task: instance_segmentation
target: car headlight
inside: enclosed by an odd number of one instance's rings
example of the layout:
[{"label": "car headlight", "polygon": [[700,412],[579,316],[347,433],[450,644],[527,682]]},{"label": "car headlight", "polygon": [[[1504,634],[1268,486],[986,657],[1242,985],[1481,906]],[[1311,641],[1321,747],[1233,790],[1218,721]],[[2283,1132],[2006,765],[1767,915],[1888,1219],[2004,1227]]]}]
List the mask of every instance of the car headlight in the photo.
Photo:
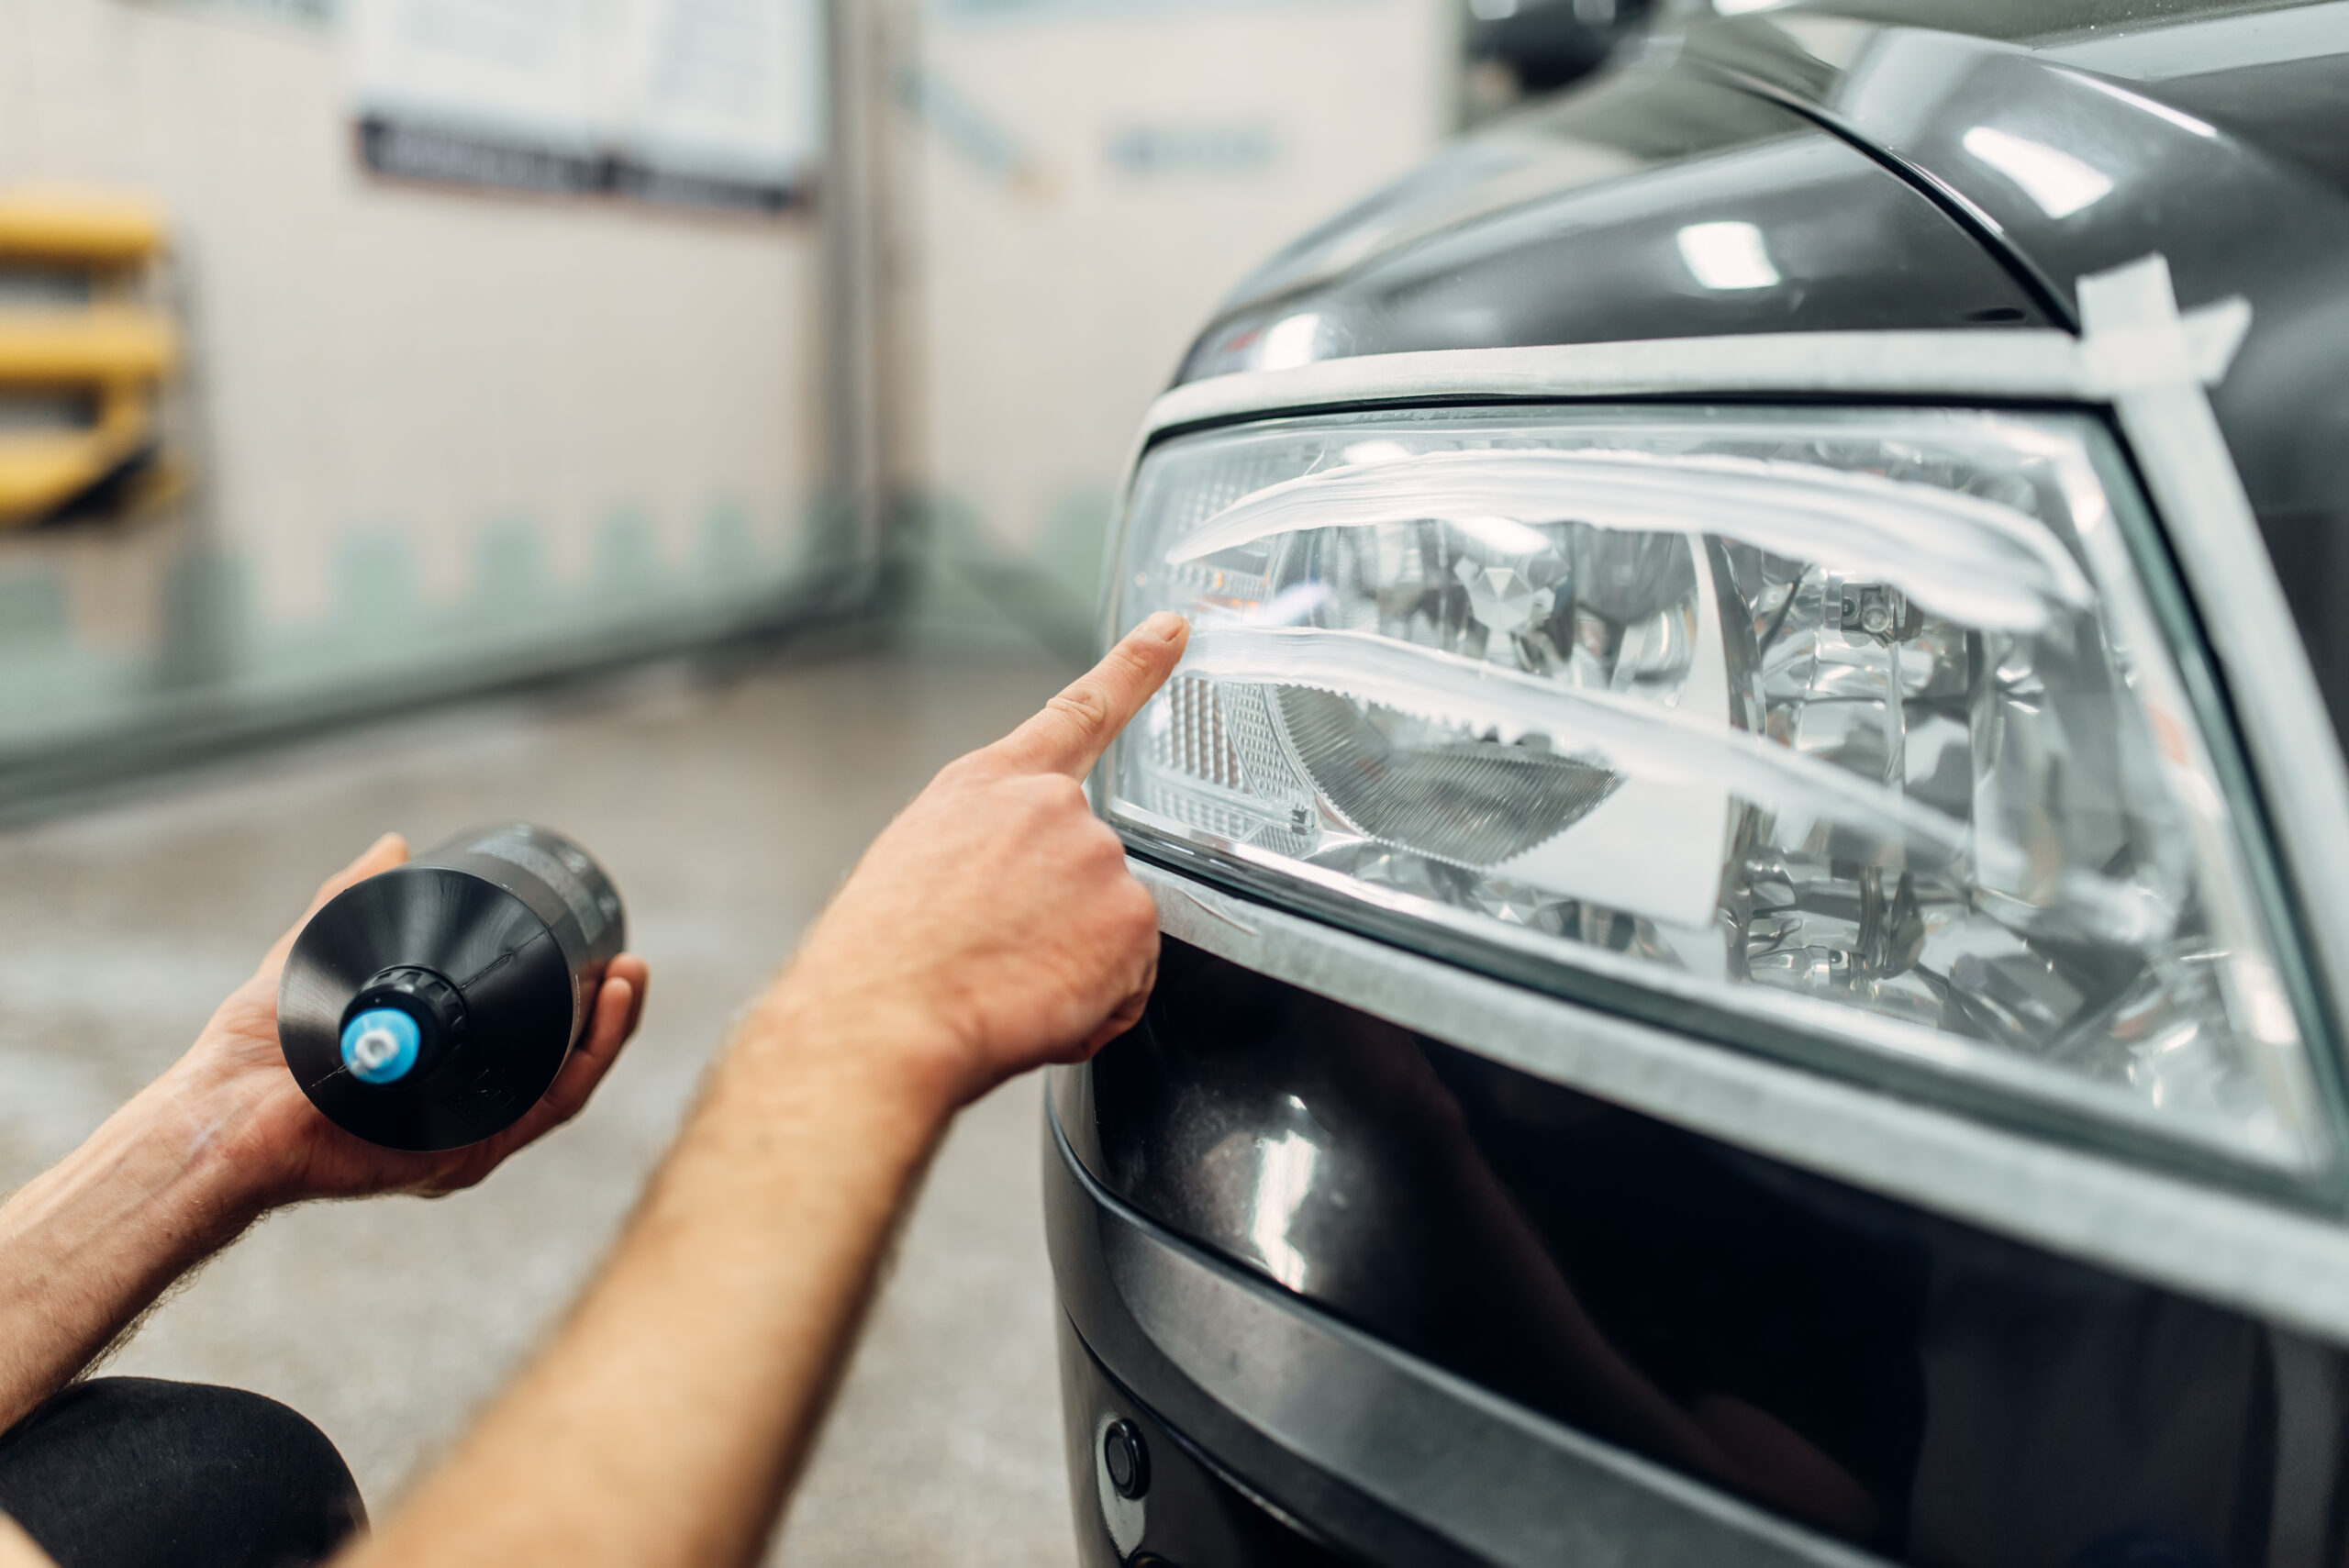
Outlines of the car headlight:
[{"label": "car headlight", "polygon": [[1113,586],[1116,627],[1174,607],[1196,625],[1186,661],[1105,762],[1101,807],[1134,839],[1449,933],[1452,940],[1691,999],[1881,1057],[2304,1166],[2325,1149],[2299,1026],[2206,739],[2115,508],[2136,505],[2101,427],[2085,417],[1961,411],[1527,407],[1356,413],[1274,420],[1163,440],[1136,473]]}]

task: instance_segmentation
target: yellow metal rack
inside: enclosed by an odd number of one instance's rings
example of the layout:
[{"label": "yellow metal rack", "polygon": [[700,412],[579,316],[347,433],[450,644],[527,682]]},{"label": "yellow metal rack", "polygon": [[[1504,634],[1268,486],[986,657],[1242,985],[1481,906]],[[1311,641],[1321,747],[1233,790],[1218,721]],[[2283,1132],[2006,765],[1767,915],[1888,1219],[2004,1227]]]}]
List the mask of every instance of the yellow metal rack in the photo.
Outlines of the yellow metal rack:
[{"label": "yellow metal rack", "polygon": [[140,302],[140,285],[165,246],[165,226],[157,207],[134,196],[61,188],[0,188],[0,528],[34,523],[58,516],[106,487],[151,471],[159,455],[158,392],[178,361],[179,337],[164,314]]}]

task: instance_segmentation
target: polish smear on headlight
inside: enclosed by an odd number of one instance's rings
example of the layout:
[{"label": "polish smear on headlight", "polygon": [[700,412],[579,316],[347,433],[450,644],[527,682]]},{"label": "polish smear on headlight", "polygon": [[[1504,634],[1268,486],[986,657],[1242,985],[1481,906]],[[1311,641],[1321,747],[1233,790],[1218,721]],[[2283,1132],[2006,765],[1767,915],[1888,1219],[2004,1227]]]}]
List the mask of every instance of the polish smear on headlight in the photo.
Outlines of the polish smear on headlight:
[{"label": "polish smear on headlight", "polygon": [[1130,827],[1496,943],[1772,1013],[1813,1032],[2299,1165],[2322,1156],[2302,1043],[2203,740],[2117,527],[2088,422],[1960,412],[1426,411],[1277,421],[1164,442],[1138,473],[1119,568],[1117,625],[1172,606],[1196,622],[1186,663],[1108,762],[1104,808]]}]

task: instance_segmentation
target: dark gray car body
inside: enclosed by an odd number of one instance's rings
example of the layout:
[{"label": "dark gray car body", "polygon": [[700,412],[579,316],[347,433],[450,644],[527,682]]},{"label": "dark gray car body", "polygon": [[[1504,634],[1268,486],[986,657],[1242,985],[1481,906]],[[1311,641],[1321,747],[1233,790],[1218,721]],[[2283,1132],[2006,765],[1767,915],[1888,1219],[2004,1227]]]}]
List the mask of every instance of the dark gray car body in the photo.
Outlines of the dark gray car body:
[{"label": "dark gray car body", "polygon": [[[1078,1529],[1086,1562],[1826,1562],[2313,1565],[2342,1555],[2349,1369],[2334,1334],[2245,1306],[2214,1253],[2209,1279],[2149,1275],[1978,1203],[1965,1211],[1781,1155],[1727,1118],[1659,1115],[1526,1064],[1503,1040],[1567,1030],[1606,1037],[1658,1073],[1752,1042],[1524,994],[1524,975],[1470,979],[1392,929],[1322,937],[1343,916],[1135,840],[1169,933],[1161,983],[1142,1028],[1052,1084],[1046,1165]],[[2240,295],[2254,325],[2211,403],[2294,619],[2337,729],[2349,713],[2349,639],[2336,613],[2349,563],[2349,6],[1852,4],[1799,5],[1660,31],[1607,75],[1459,148],[1269,260],[1198,336],[1177,384],[1252,371],[1273,324],[1313,316],[1315,358],[1781,332],[2079,327],[2076,279],[2160,252],[2184,307]],[[1658,1440],[1608,1381],[1619,1362],[1679,1400],[1728,1399],[1798,1436],[1835,1473],[1742,1499]],[[2097,1178],[2233,1205],[2246,1226],[2326,1244],[2343,1210],[2337,1188],[2243,1192],[2221,1174],[2142,1170],[2121,1151]],[[1319,1150],[1313,1190],[1286,1234],[1310,1261],[1302,1288],[1282,1284],[1252,1230],[1257,1198],[1230,1151],[1295,1135]],[[2112,188],[2060,220],[1962,145],[1982,125],[2079,153]],[[1783,275],[1772,288],[1708,293],[1663,259],[1680,227],[1726,218],[1756,226]],[[1102,1468],[1105,1431],[1152,1455],[1145,1486],[1128,1497]],[[1799,1095],[1799,1067],[1772,1066],[1752,1082]],[[2301,908],[2322,893],[2304,865],[2285,896]],[[1930,1113],[1883,1093],[1885,1125]],[[2333,734],[2300,738],[2337,767]]]}]

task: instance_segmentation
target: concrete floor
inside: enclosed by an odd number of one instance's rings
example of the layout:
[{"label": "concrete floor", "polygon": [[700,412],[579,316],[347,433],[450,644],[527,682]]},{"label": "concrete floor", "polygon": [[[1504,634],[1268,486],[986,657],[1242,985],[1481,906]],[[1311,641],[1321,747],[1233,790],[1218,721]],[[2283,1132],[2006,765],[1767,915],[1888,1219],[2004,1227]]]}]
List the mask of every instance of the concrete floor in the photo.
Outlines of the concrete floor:
[{"label": "concrete floor", "polygon": [[[373,1509],[384,1512],[533,1345],[601,1254],[668,1137],[727,1018],[788,948],[867,840],[944,760],[1009,728],[1067,673],[1049,663],[870,658],[766,671],[714,686],[666,670],[565,699],[477,706],[263,755],[194,776],[145,798],[0,835],[0,1192],[61,1155],[178,1051],[322,878],[388,827],[424,848],[472,824],[521,817],[577,835],[615,874],[654,980],[644,1029],[581,1119],[472,1192],[432,1204],[408,1198],[310,1207],[273,1218],[166,1304],[108,1370],[238,1385],[283,1399],[316,1419],[349,1458]],[[792,1564],[1062,1564],[1074,1560],[1057,1426],[1051,1285],[1040,1224],[1036,1082],[1012,1084],[964,1116],[937,1164],[775,1559]]]}]

